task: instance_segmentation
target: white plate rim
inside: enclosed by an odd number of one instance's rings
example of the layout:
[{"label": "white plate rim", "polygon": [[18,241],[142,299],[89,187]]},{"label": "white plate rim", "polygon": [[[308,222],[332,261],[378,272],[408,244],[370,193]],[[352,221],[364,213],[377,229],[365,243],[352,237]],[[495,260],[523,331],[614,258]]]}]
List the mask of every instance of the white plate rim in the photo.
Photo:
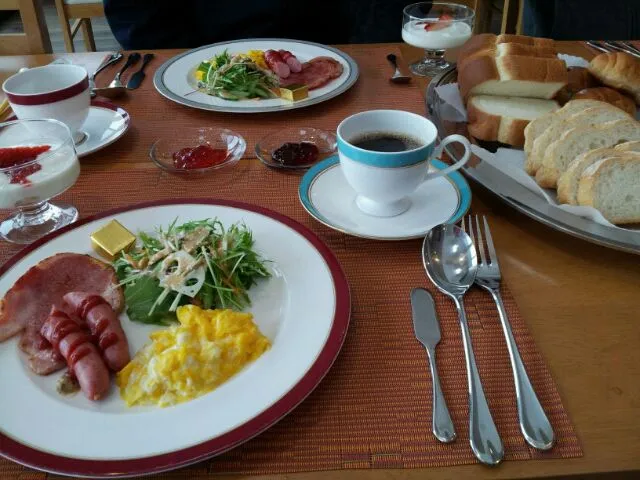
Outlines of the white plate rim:
[{"label": "white plate rim", "polygon": [[[202,110],[229,113],[263,113],[279,111],[288,111],[303,108],[329,100],[345,92],[353,86],[357,80],[359,75],[358,65],[349,55],[336,48],[308,41],[278,38],[251,38],[220,42],[192,49],[175,56],[163,63],[154,74],[153,82],[157,91],[166,98],[181,105]],[[323,49],[341,57],[350,67],[349,75],[343,84],[333,90],[318,97],[300,102],[295,102],[287,105],[263,107],[253,107],[221,106],[206,104],[191,100],[170,90],[164,83],[164,74],[172,64],[186,56],[195,54],[200,51],[214,47],[220,47],[240,43],[256,41],[263,42],[290,42],[294,44],[303,44]]]},{"label": "white plate rim", "polygon": [[193,464],[223,453],[255,437],[276,423],[298,406],[320,383],[335,361],[345,340],[350,319],[351,303],[349,287],[344,273],[334,254],[315,233],[298,222],[284,215],[266,208],[243,202],[197,198],[190,198],[153,201],[112,209],[86,218],[50,234],[25,248],[12,257],[0,267],[0,276],[4,275],[20,260],[58,236],[88,223],[120,213],[157,206],[195,204],[221,206],[241,209],[262,215],[281,223],[302,235],[323,258],[330,272],[336,298],[334,316],[331,327],[321,351],[305,375],[271,406],[235,429],[196,445],[171,452],[141,458],[122,460],[91,460],[74,458],[41,451],[17,441],[0,432],[0,455],[28,467],[52,473],[67,475],[78,475],[94,478],[118,478],[136,476],[172,470]]}]

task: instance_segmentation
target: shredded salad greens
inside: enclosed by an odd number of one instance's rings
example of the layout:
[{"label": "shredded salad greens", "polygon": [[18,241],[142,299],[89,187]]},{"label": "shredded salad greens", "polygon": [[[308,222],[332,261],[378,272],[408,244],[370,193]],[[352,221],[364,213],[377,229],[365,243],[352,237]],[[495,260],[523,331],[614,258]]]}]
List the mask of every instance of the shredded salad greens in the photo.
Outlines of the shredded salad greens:
[{"label": "shredded salad greens", "polygon": [[195,74],[198,81],[198,87],[210,95],[214,95],[227,100],[236,100],[270,98],[278,97],[277,89],[279,84],[277,76],[264,65],[260,66],[261,61],[254,53],[231,55],[226,51],[215,56],[209,60],[201,63],[196,70]]},{"label": "shredded salad greens", "polygon": [[158,227],[154,235],[143,233],[138,234],[139,243],[130,251],[122,253],[114,262],[114,267],[124,291],[128,316],[133,321],[146,323],[166,325],[176,320],[175,312],[178,306],[190,303],[205,309],[218,308],[241,310],[251,304],[247,291],[261,278],[271,276],[266,266],[267,261],[253,250],[254,240],[251,231],[243,224],[234,224],[226,229],[218,219],[193,221],[177,225],[177,218],[165,229]]}]

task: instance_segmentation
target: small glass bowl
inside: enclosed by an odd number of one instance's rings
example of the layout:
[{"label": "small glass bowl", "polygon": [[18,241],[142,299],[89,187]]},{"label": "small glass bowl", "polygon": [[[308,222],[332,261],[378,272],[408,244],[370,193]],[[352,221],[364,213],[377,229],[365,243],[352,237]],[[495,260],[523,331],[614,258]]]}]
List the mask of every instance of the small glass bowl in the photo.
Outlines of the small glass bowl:
[{"label": "small glass bowl", "polygon": [[[149,154],[153,162],[162,169],[171,173],[180,174],[202,174],[233,165],[241,159],[246,150],[246,142],[242,136],[228,129],[209,127],[181,129],[175,137],[158,139],[152,144]],[[227,156],[223,161],[212,166],[204,168],[188,169],[178,168],[174,166],[173,154],[185,148],[194,148],[201,145],[207,145],[214,149],[227,149]]]},{"label": "small glass bowl", "polygon": [[[273,168],[292,170],[300,170],[310,168],[313,164],[333,155],[337,152],[337,143],[336,134],[311,127],[294,127],[290,128],[271,132],[260,140],[255,147],[255,151],[258,158],[266,165]],[[273,152],[286,143],[301,143],[306,142],[315,144],[319,151],[318,157],[317,161],[306,164],[286,165],[273,159]]]}]

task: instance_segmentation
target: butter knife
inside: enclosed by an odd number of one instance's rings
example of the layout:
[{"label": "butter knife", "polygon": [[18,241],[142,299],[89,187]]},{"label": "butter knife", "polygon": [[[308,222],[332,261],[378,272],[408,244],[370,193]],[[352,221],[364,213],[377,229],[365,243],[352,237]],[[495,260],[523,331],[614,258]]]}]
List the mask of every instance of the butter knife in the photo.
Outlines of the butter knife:
[{"label": "butter knife", "polygon": [[444,443],[452,442],[456,437],[454,426],[441,389],[436,362],[436,346],[440,341],[441,335],[433,299],[429,292],[421,288],[416,288],[411,291],[411,301],[414,329],[416,337],[425,348],[428,354],[432,380],[432,393],[433,397],[432,406],[432,432],[438,440]]},{"label": "butter knife", "polygon": [[139,70],[134,73],[129,80],[126,86],[127,89],[135,89],[139,87],[145,77],[144,69],[149,62],[154,58],[154,54],[148,53],[143,56],[143,62]]}]

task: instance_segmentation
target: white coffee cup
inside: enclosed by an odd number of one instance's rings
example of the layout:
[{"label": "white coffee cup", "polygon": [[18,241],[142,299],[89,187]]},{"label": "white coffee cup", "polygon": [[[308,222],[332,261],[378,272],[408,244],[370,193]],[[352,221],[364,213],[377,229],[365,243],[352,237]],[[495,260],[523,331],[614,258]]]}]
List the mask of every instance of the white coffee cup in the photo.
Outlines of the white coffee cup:
[{"label": "white coffee cup", "polygon": [[[451,135],[445,138],[436,146],[437,130],[434,124],[424,117],[410,112],[395,110],[371,110],[352,115],[341,122],[337,130],[338,150],[341,168],[346,179],[356,193],[356,204],[360,210],[370,215],[384,217],[399,215],[408,209],[411,204],[409,196],[423,183],[461,168],[469,160],[471,149],[469,141],[463,135]],[[420,143],[419,147],[409,150],[393,152],[383,152],[368,150],[353,145],[351,141],[361,138],[367,134],[380,132],[396,134],[414,139]],[[427,172],[430,159],[440,156],[445,146],[453,142],[462,143],[465,149],[463,157],[450,166],[432,173]]]},{"label": "white coffee cup", "polygon": [[2,86],[13,111],[18,119],[54,119],[66,124],[71,131],[75,139],[82,136],[80,132],[82,126],[88,117],[90,105],[90,91],[87,71],[83,67],[67,64],[52,64],[41,67],[31,68],[15,74],[7,79]]}]

